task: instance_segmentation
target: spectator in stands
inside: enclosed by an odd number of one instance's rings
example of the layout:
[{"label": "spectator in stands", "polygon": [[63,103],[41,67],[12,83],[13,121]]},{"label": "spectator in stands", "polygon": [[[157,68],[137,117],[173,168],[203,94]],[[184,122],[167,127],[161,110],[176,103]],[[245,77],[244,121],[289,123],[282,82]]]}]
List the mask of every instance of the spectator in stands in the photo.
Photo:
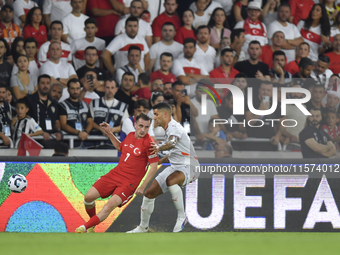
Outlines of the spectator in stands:
[{"label": "spectator in stands", "polygon": [[327,133],[321,129],[322,116],[321,109],[313,108],[309,110],[312,115],[308,116],[307,121],[307,126],[303,129],[299,135],[299,139],[301,146],[301,151],[304,158],[328,158],[334,156],[336,153],[336,149],[331,139]]},{"label": "spectator in stands", "polygon": [[13,22],[13,18],[14,14],[12,5],[6,4],[5,5],[1,7],[1,19],[0,26],[1,34],[0,36],[6,40],[10,48],[12,48],[12,45],[16,37],[20,37],[21,36],[21,32],[20,27]]},{"label": "spectator in stands", "polygon": [[194,59],[194,55],[196,51],[196,41],[192,38],[187,38],[184,42],[184,58],[179,58],[175,60],[173,65],[172,72],[177,78],[180,81],[186,85],[190,85],[190,78],[199,79],[208,77],[208,73],[204,66],[203,67],[202,61],[198,62]]},{"label": "spectator in stands", "polygon": [[325,89],[328,88],[328,85],[330,77],[334,74],[333,73],[332,71],[328,69],[330,61],[329,57],[323,54],[321,54],[320,56],[319,54],[318,60],[315,65],[315,67],[312,73],[311,72],[311,77],[317,82],[323,85],[324,85]]},{"label": "spectator in stands", "polygon": [[17,0],[13,2],[14,16],[14,23],[22,29],[25,26],[28,14],[31,8],[38,7],[38,5],[34,1],[28,0]]},{"label": "spectator in stands", "polygon": [[[10,105],[12,102],[13,97],[12,94],[11,89],[7,87],[6,90],[6,95],[5,99]],[[11,105],[12,109],[16,109],[12,106]]]},{"label": "spectator in stands", "polygon": [[330,26],[328,16],[324,5],[320,4],[315,4],[310,12],[308,18],[304,21],[300,20],[297,27],[301,34],[305,42],[307,42],[310,46],[310,50],[309,57],[313,62],[317,61],[318,55],[325,52],[330,46],[330,42],[328,37],[330,36]]},{"label": "spectator in stands", "polygon": [[[289,126],[285,128],[281,141],[282,141],[287,150],[299,150],[301,149],[299,141],[299,134],[304,128],[306,123],[307,117],[295,104],[287,104],[286,109],[286,114],[285,116],[287,120],[289,119],[293,119],[297,122],[296,126]],[[294,92],[289,94],[289,98],[292,99],[300,99],[305,97],[306,96],[302,93],[301,93]],[[301,86],[296,84],[294,84],[295,81],[293,80],[293,85],[290,87],[295,88],[301,88]],[[304,103],[302,107],[305,107]]]},{"label": "spectator in stands", "polygon": [[291,11],[289,19],[289,22],[295,24],[293,25],[297,25],[298,24],[300,20],[305,20],[309,17],[308,16],[314,5],[314,1],[312,0],[296,0],[298,1],[293,0],[289,0],[289,6],[291,7]]},{"label": "spectator in stands", "polygon": [[286,83],[290,82],[292,78],[292,74],[286,71],[285,70],[286,59],[287,60],[285,53],[281,50],[279,50],[274,52],[273,51],[272,59],[273,67],[269,70],[270,74],[270,77],[273,78],[277,79],[280,83]]},{"label": "spectator in stands", "polygon": [[15,62],[19,55],[25,55],[26,53],[24,49],[24,38],[22,37],[16,37],[13,42],[11,49],[12,55],[14,62]]},{"label": "spectator in stands", "polygon": [[127,104],[128,106],[128,111],[130,115],[133,114],[134,104],[135,101],[137,101],[137,98],[131,95],[131,91],[134,85],[135,78],[133,73],[129,72],[125,72],[122,78],[122,80],[120,86],[116,94],[115,93],[115,98]]},{"label": "spectator in stands", "polygon": [[230,37],[231,33],[226,15],[226,14],[223,8],[219,7],[218,7],[214,9],[212,14],[208,23],[208,27],[210,28],[210,44],[214,49],[218,49],[220,44],[221,38],[228,37]]},{"label": "spectator in stands", "polygon": [[[298,72],[299,72],[299,63],[302,58],[307,58],[309,54],[310,48],[309,44],[305,42],[302,42],[297,49],[296,54],[296,60],[294,60],[290,62],[286,65],[285,70],[293,75]],[[295,57],[295,50],[294,52],[294,59]]]},{"label": "spectator in stands", "polygon": [[[37,49],[38,44],[35,38],[31,37],[30,37],[26,39],[24,43],[24,50],[29,60],[29,64],[28,71],[32,76],[37,77],[39,76],[39,72],[40,64],[38,64],[35,58],[37,51],[38,47]],[[16,74],[19,70],[18,71],[18,67],[15,63],[12,70],[12,76]]]},{"label": "spectator in stands", "polygon": [[174,58],[176,59],[183,51],[183,45],[173,40],[176,33],[175,28],[175,27],[172,23],[168,22],[167,22],[163,24],[161,33],[162,35],[162,40],[152,45],[150,49],[150,62],[148,68],[148,72],[151,73],[156,70],[160,69],[160,56],[165,52],[171,52]]},{"label": "spectator in stands", "polygon": [[195,16],[192,26],[196,29],[200,26],[209,24],[208,23],[210,18],[210,16],[205,10],[207,6],[207,1],[205,0],[195,0],[196,10],[194,13],[194,18]]},{"label": "spectator in stands", "polygon": [[[135,17],[130,17],[126,20],[125,27],[126,32],[115,37],[102,54],[102,58],[106,67],[112,75],[117,69],[124,66],[128,64],[128,50],[131,44],[138,46],[141,50],[141,59],[139,63],[143,70],[148,67],[150,58],[149,53],[149,49],[146,42],[144,38],[137,35],[139,27],[138,26],[138,21]],[[115,65],[113,65],[112,60],[112,55],[114,55]]]},{"label": "spectator in stands", "polygon": [[281,50],[281,46],[285,40],[285,36],[283,32],[279,31],[278,31],[274,33],[272,39],[271,38],[272,44],[270,45],[266,45],[262,47],[262,52],[259,58],[262,62],[268,65],[270,69],[273,68],[273,54],[275,51],[279,51]]},{"label": "spectator in stands", "polygon": [[[238,71],[232,67],[233,60],[234,58],[233,54],[233,50],[229,48],[225,48],[221,50],[221,55],[220,59],[221,65],[213,70],[209,73],[211,79],[212,78],[222,78],[224,79],[229,78],[233,78],[240,72]],[[229,84],[234,80],[232,79],[228,79],[228,81],[224,81]]]},{"label": "spectator in stands", "polygon": [[330,90],[332,91],[327,91],[326,105],[325,109],[327,113],[329,111],[334,111],[338,112],[338,108],[340,100],[340,95],[338,91],[336,91]]},{"label": "spectator in stands", "polygon": [[92,128],[93,121],[89,106],[83,101],[78,99],[81,91],[81,86],[79,80],[74,77],[67,82],[68,93],[70,97],[60,103],[59,102],[59,107],[60,121],[61,129],[68,134],[76,135],[83,141],[87,139]]},{"label": "spectator in stands", "polygon": [[335,2],[337,1],[333,0],[326,0],[322,3],[324,3],[328,16],[328,17],[330,21],[330,25],[332,26],[336,20],[336,17],[340,10],[340,8]]},{"label": "spectator in stands", "polygon": [[4,38],[0,38],[0,77],[2,77],[2,81],[6,83],[7,87],[10,87],[10,83],[11,71],[12,67],[10,63],[4,59],[6,52],[6,44],[7,44]]},{"label": "spectator in stands", "polygon": [[49,46],[49,54],[50,58],[46,62],[46,63],[41,66],[40,70],[40,74],[48,74],[51,78],[51,83],[57,83],[62,85],[64,89],[63,90],[63,94],[60,102],[64,100],[69,97],[67,86],[68,82],[72,79],[77,78],[77,75],[72,65],[68,63],[62,63],[61,57],[62,55],[62,51],[60,43],[56,41],[52,41]]},{"label": "spectator in stands", "polygon": [[230,17],[230,23],[231,27],[234,27],[238,22],[246,20],[248,16],[247,9],[249,1],[250,0],[235,0],[232,9],[233,10]]},{"label": "spectator in stands", "polygon": [[322,101],[325,96],[325,89],[323,85],[319,84],[315,84],[312,88],[311,86],[311,100],[306,103],[306,107],[308,111],[309,110],[313,108],[317,108],[321,110],[322,114],[326,114],[326,110],[324,106],[323,105]]},{"label": "spectator in stands", "polygon": [[41,65],[43,65],[49,58],[49,48],[52,41],[58,42],[60,44],[62,51],[61,60],[64,64],[71,63],[72,63],[72,57],[70,45],[65,43],[61,41],[61,39],[63,32],[63,25],[60,21],[56,20],[51,23],[50,28],[51,40],[46,42],[42,45],[41,46],[38,53],[38,57],[37,57],[40,64]]},{"label": "spectator in stands", "polygon": [[68,14],[64,17],[62,18],[62,22],[64,26],[62,38],[62,41],[69,44],[78,39],[82,38],[86,36],[86,31],[85,33],[84,25],[85,21],[89,18],[88,16],[81,13],[83,8],[84,2],[84,0],[71,0],[72,12]]},{"label": "spectator in stands", "polygon": [[[58,103],[50,97],[49,93],[51,85],[51,78],[47,75],[42,75],[38,77],[38,90],[33,94],[25,96],[29,106],[29,110],[28,115],[34,119],[44,132],[43,135],[45,141],[52,140],[62,140],[62,135],[60,131],[59,113],[58,108]],[[50,147],[48,143],[43,143],[44,147]]]},{"label": "spectator in stands", "polygon": [[172,83],[170,82],[166,82],[168,83],[164,83],[163,93],[165,94],[163,94],[164,98],[164,102],[169,103],[169,100],[172,99],[173,99],[172,88]]},{"label": "spectator in stands", "polygon": [[220,144],[215,151],[215,158],[232,158],[233,149],[231,145],[227,143],[223,143],[225,144]]},{"label": "spectator in stands", "polygon": [[[340,34],[340,12],[338,12],[338,13],[334,19],[334,23],[332,25],[332,21],[330,19],[331,29],[330,41],[333,42],[333,37],[338,34]],[[337,8],[340,8],[338,5]],[[335,13],[338,11],[333,12]],[[326,9],[328,12],[327,8]]]},{"label": "spectator in stands", "polygon": [[[209,16],[212,16],[213,11],[217,8],[221,8],[222,7],[221,3],[220,3],[217,1],[211,0],[207,0],[206,2],[206,6],[207,5],[205,10],[204,11],[208,13]],[[193,3],[188,7],[194,12],[198,11],[197,10],[197,6],[195,2],[191,2]]]},{"label": "spectator in stands", "polygon": [[170,72],[170,70],[173,64],[173,55],[169,52],[163,52],[160,56],[160,62],[159,60],[160,67],[161,68],[151,74],[151,82],[152,82],[157,79],[161,79],[163,83],[163,84],[168,83],[172,83],[176,81],[176,78],[173,73]]},{"label": "spectator in stands", "polygon": [[257,41],[251,41],[249,44],[248,53],[250,58],[249,59],[244,61],[238,62],[234,65],[235,69],[247,75],[248,78],[257,78],[261,79],[265,78],[269,78],[269,69],[268,65],[259,61],[259,55],[260,57],[262,51],[261,48],[261,44]]},{"label": "spectator in stands", "polygon": [[[279,107],[271,114],[265,116],[265,119],[262,119],[262,116],[257,115],[251,112],[246,105],[245,113],[246,123],[250,122],[252,126],[259,126],[257,127],[246,126],[247,132],[248,137],[259,138],[267,138],[271,140],[269,146],[265,144],[263,147],[258,143],[256,143],[256,147],[261,150],[276,150],[277,146],[279,142],[284,129],[284,127],[280,124],[276,130],[272,123],[269,119],[280,119],[279,123],[284,120],[284,116],[281,116],[280,107]],[[270,109],[273,103],[272,100],[272,96],[273,84],[264,80],[261,84],[258,90],[258,94],[254,93],[253,100],[253,105],[254,109],[261,110],[266,110]]]},{"label": "spectator in stands", "polygon": [[247,76],[243,73],[238,73],[235,77],[235,78],[232,84],[241,89],[244,95],[246,94],[246,90],[245,92],[247,86],[248,86],[247,80]]},{"label": "spectator in stands", "polygon": [[139,89],[131,93],[131,94],[139,99],[145,99],[149,100],[151,96],[150,85],[150,75],[147,72],[139,74],[138,79],[137,86],[138,84]]},{"label": "spectator in stands", "polygon": [[81,92],[79,96],[79,100],[83,100],[85,102],[89,105],[91,101],[95,99],[99,99],[101,97],[94,91],[95,89],[95,84],[99,83],[98,82],[96,73],[93,71],[89,71],[85,73],[83,87]]},{"label": "spectator in stands", "polygon": [[226,136],[230,142],[233,138],[241,139],[243,139],[247,138],[247,135],[245,127],[241,124],[242,125],[237,125],[234,123],[241,123],[245,119],[245,115],[233,115],[233,95],[230,90],[222,100],[222,106],[217,107],[217,111],[218,115],[221,119],[228,120],[228,123],[224,125],[226,131]]},{"label": "spectator in stands", "polygon": [[338,34],[333,37],[333,39],[332,46],[333,50],[325,54],[327,56],[331,59],[330,60],[329,68],[333,73],[338,74],[340,73],[340,34]]},{"label": "spectator in stands", "polygon": [[71,48],[71,52],[73,56],[73,62],[75,69],[76,70],[77,70],[86,64],[85,50],[90,46],[94,47],[97,51],[98,57],[96,63],[95,61],[95,66],[98,67],[102,67],[102,63],[98,59],[103,51],[105,50],[105,41],[97,37],[95,37],[96,33],[98,30],[97,25],[97,21],[93,18],[89,18],[85,20],[85,32],[86,34],[84,38],[80,38],[76,40],[73,41],[70,46]]},{"label": "spectator in stands", "polygon": [[119,133],[121,131],[121,127],[122,123],[125,119],[129,117],[128,110],[128,105],[120,100],[114,98],[114,97],[118,90],[116,83],[112,80],[106,80],[104,88],[105,92],[105,96],[98,99],[94,99],[90,104],[91,115],[93,116],[93,129],[90,134],[98,135],[102,135],[101,129],[99,125],[103,122],[105,122],[109,124],[111,128],[111,132],[115,133]]},{"label": "spectator in stands", "polygon": [[308,89],[314,85],[315,83],[313,79],[311,78],[311,74],[314,68],[314,64],[312,60],[308,58],[302,58],[299,63],[299,72],[293,75],[292,78],[296,78],[301,79],[302,83],[301,86],[307,89]]},{"label": "spectator in stands", "polygon": [[12,90],[15,98],[17,100],[21,98],[24,98],[26,95],[34,93],[37,89],[37,85],[36,87],[37,81],[37,77],[35,77],[29,73],[26,71],[28,71],[29,61],[28,57],[25,55],[19,55],[17,59],[16,60],[16,64],[18,67],[18,71],[15,75],[11,77],[11,82],[10,80]]},{"label": "spectator in stands", "polygon": [[269,25],[277,19],[278,15],[277,9],[280,4],[280,1],[276,0],[270,0],[272,1],[267,1],[267,2],[264,6],[261,14],[261,18],[268,29],[268,27]]},{"label": "spectator in stands", "polygon": [[285,53],[287,58],[287,62],[295,61],[295,47],[298,47],[302,42],[303,44],[303,39],[299,31],[295,25],[288,22],[291,12],[291,8],[288,4],[284,3],[278,7],[278,11],[277,20],[273,21],[268,27],[268,38],[271,40],[275,32],[280,31],[284,33],[286,40],[282,43],[281,48]]},{"label": "spectator in stands", "polygon": [[154,92],[162,92],[163,94],[164,86],[163,81],[160,79],[155,79],[151,84],[151,91]]},{"label": "spectator in stands", "polygon": [[13,116],[12,108],[9,103],[5,100],[6,94],[6,85],[4,84],[0,84],[0,140],[2,140],[3,144],[3,145],[7,146],[11,144],[10,143],[9,137],[11,137],[11,129],[10,127]]},{"label": "spectator in stands", "polygon": [[108,78],[108,76],[107,71],[102,68],[96,66],[97,61],[98,63],[99,54],[97,49],[93,46],[88,46],[85,50],[84,55],[85,53],[85,65],[80,68],[77,70],[77,74],[82,84],[84,83],[85,77],[86,72],[90,71],[94,71],[97,75],[97,82],[95,85],[95,90],[98,95],[103,96],[104,96],[104,83]]},{"label": "spectator in stands", "polygon": [[209,141],[206,146],[205,149],[206,150],[215,150],[215,147],[217,150],[218,145],[227,143],[225,134],[223,132],[221,129],[220,125],[214,125],[214,119],[210,119],[208,123],[208,132],[202,134],[205,138],[209,139]]},{"label": "spectator in stands", "polygon": [[[146,42],[147,42],[148,47],[151,47],[152,43],[152,35],[153,37],[152,30],[150,24],[143,20],[141,17],[143,10],[143,2],[140,0],[133,0],[130,5],[130,17],[133,17],[137,19],[139,24],[139,29],[137,35],[141,37],[144,37]],[[119,20],[115,27],[115,34],[116,36],[120,34],[125,33],[125,22],[128,17]]]},{"label": "spectator in stands", "polygon": [[184,40],[187,38],[192,38],[196,39],[196,37],[194,29],[192,25],[194,18],[194,12],[190,9],[188,9],[184,11],[182,16],[183,26],[179,29],[176,32],[176,36],[175,34],[174,40],[181,44],[183,44]]},{"label": "spectator in stands", "polygon": [[64,17],[72,11],[71,2],[71,0],[58,1],[48,0],[44,0],[43,8],[42,6],[43,12],[44,22],[47,27],[50,27],[54,21],[59,20],[59,21],[63,19]]},{"label": "spectator in stands", "polygon": [[204,66],[206,71],[209,72],[213,70],[214,69],[214,65],[216,53],[216,51],[213,47],[209,45],[210,37],[211,39],[210,33],[210,29],[208,26],[204,25],[203,26],[199,26],[197,29],[197,38],[196,51],[194,55],[194,59],[198,62],[200,62],[201,61]]},{"label": "spectator in stands", "polygon": [[[225,37],[221,39],[219,48],[217,50],[215,57],[214,66],[216,67],[220,66],[221,62],[220,61],[220,55],[223,48],[230,48],[230,44],[231,44],[230,38],[226,37]],[[236,55],[235,51],[233,55]]]},{"label": "spectator in stands", "polygon": [[51,156],[58,157],[67,157],[69,154],[69,147],[66,143],[62,142],[57,142],[54,147],[54,154]]},{"label": "spectator in stands", "polygon": [[140,47],[133,45],[131,45],[128,50],[128,57],[127,55],[128,60],[128,64],[117,69],[116,74],[116,83],[121,84],[122,77],[125,72],[130,72],[134,74],[135,78],[135,83],[137,83],[139,74],[143,73],[145,69],[142,69],[140,64],[141,58],[142,53]]},{"label": "spectator in stands", "polygon": [[233,66],[238,62],[246,60],[244,51],[242,51],[242,48],[244,44],[245,40],[245,30],[242,28],[238,29],[233,29],[231,33],[230,39],[231,41],[230,48],[234,50],[234,57]]},{"label": "spectator in stands", "polygon": [[43,134],[43,131],[33,118],[29,117],[27,114],[29,110],[29,106],[27,100],[23,98],[20,98],[16,103],[16,111],[17,115],[13,118],[11,123],[12,137],[13,143],[16,144],[20,139],[23,133],[26,134],[31,137],[38,136]]},{"label": "spectator in stands", "polygon": [[115,34],[113,29],[116,25],[119,20],[120,14],[128,14],[130,10],[117,0],[100,0],[102,1],[94,0],[88,0],[87,8],[92,17],[96,19],[98,24],[98,31],[97,36],[105,40],[107,46],[111,42]]},{"label": "spectator in stands", "polygon": [[165,11],[159,15],[154,19],[152,24],[153,36],[153,43],[156,43],[162,39],[161,34],[162,27],[164,23],[169,22],[173,23],[176,31],[181,27],[181,23],[179,18],[176,14],[176,10],[178,6],[177,0],[165,0],[164,3]]},{"label": "spectator in stands", "polygon": [[50,97],[56,101],[57,102],[59,102],[60,98],[62,97],[63,89],[62,85],[58,83],[55,83],[51,85],[51,88],[49,93]]},{"label": "spectator in stands", "polygon": [[326,124],[322,125],[321,129],[327,133],[330,137],[336,148],[338,149],[339,145],[340,137],[340,126],[338,126],[339,120],[339,113],[336,111],[328,111],[325,118],[326,120]]},{"label": "spectator in stands", "polygon": [[23,30],[23,35],[24,39],[27,39],[32,37],[36,39],[38,44],[38,49],[39,49],[41,45],[47,41],[47,30],[42,20],[42,10],[38,7],[34,7],[28,12],[27,16],[25,26]]},{"label": "spectator in stands", "polygon": [[[255,1],[250,1],[247,8],[248,16],[244,21],[239,21],[234,28],[236,29],[241,28],[245,29],[245,42],[242,48],[242,49],[246,53],[250,42],[255,40],[259,42],[261,47],[267,44],[268,44],[267,31],[266,27],[259,19],[261,12],[261,8],[260,3]],[[246,54],[246,58],[250,57],[248,56],[250,55]]]}]

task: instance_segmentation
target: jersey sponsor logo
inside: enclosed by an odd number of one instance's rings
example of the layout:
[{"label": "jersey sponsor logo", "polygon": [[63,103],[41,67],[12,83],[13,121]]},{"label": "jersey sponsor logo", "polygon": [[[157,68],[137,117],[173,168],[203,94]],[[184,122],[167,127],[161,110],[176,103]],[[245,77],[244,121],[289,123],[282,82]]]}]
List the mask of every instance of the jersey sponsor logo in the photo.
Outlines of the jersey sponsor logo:
[{"label": "jersey sponsor logo", "polygon": [[140,155],[141,153],[140,149],[139,148],[135,148],[133,151],[135,155]]},{"label": "jersey sponsor logo", "polygon": [[122,194],[125,198],[126,196],[123,191]]},{"label": "jersey sponsor logo", "polygon": [[317,44],[321,44],[322,41],[321,36],[313,32],[306,30],[302,28],[300,32],[301,32],[302,37],[308,40]]}]

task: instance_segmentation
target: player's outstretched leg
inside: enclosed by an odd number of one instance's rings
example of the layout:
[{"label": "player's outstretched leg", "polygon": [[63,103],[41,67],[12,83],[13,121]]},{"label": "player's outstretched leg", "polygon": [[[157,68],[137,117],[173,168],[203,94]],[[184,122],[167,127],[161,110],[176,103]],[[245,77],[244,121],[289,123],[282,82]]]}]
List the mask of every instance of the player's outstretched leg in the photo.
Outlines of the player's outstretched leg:
[{"label": "player's outstretched leg", "polygon": [[[96,188],[92,186],[86,194],[84,200],[85,209],[90,218],[91,218],[96,215],[96,209],[95,200],[99,198],[100,196],[100,194]],[[93,233],[95,232],[94,227],[92,227],[86,230],[87,233]]]},{"label": "player's outstretched leg", "polygon": [[78,233],[83,233],[87,230],[97,225],[101,222],[105,220],[114,209],[121,204],[122,204],[122,200],[118,195],[114,194],[108,201],[104,206],[102,210],[96,215],[90,218],[90,220],[83,225],[77,228],[75,232]]},{"label": "player's outstretched leg", "polygon": [[183,198],[183,194],[182,190],[180,186],[183,185],[183,184],[185,180],[185,176],[183,172],[175,171],[177,172],[175,172],[168,176],[167,180],[166,180],[169,191],[171,193],[173,202],[177,211],[177,218],[175,226],[173,230],[173,232],[179,232],[183,230],[184,226],[187,222],[187,218],[185,213],[184,206]]},{"label": "player's outstretched leg", "polygon": [[158,195],[162,194],[162,191],[157,181],[155,179],[150,186],[145,192],[143,197],[143,201],[141,207],[141,221],[139,226],[132,230],[127,232],[128,233],[144,233],[148,232],[150,218],[152,213],[154,209],[154,203],[155,199]]}]

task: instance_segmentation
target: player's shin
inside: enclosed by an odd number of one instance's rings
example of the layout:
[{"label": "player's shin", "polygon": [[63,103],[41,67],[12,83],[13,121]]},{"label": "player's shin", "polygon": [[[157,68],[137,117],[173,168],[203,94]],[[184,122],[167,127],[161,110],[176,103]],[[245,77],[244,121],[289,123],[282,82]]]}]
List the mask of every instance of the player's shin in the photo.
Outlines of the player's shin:
[{"label": "player's shin", "polygon": [[172,199],[178,214],[178,218],[184,218],[186,217],[184,208],[183,195],[182,190],[178,184],[174,184],[176,185],[168,186],[168,188],[172,196]]},{"label": "player's shin", "polygon": [[155,199],[150,199],[144,196],[143,195],[143,200],[141,208],[141,221],[140,226],[144,228],[148,228],[149,227],[149,223],[151,215],[154,209],[154,203]]},{"label": "player's shin", "polygon": [[96,210],[95,201],[91,202],[87,202],[84,200],[85,209],[90,218],[96,215]]}]

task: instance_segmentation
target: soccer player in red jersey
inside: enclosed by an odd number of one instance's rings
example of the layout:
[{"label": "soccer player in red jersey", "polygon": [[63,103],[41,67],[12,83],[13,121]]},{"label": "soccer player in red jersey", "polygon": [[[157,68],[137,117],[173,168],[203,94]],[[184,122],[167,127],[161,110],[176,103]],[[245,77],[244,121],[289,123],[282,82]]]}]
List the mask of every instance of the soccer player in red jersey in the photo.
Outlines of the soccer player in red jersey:
[{"label": "soccer player in red jersey", "polygon": [[[94,227],[106,219],[112,210],[125,204],[132,198],[134,194],[138,195],[142,195],[146,187],[157,171],[158,159],[158,155],[151,152],[153,140],[148,133],[151,123],[151,118],[142,113],[136,117],[135,128],[135,132],[129,133],[122,143],[116,138],[110,130],[109,124],[103,123],[100,125],[104,134],[109,137],[112,143],[118,150],[122,152],[118,165],[108,173],[97,180],[85,195],[84,202],[86,211],[91,218],[88,222],[76,229],[75,233],[94,232]],[[96,215],[95,200],[100,197],[105,198],[111,196],[111,197],[100,212]],[[151,167],[142,185],[137,189],[138,186],[146,172],[149,163]]]}]

